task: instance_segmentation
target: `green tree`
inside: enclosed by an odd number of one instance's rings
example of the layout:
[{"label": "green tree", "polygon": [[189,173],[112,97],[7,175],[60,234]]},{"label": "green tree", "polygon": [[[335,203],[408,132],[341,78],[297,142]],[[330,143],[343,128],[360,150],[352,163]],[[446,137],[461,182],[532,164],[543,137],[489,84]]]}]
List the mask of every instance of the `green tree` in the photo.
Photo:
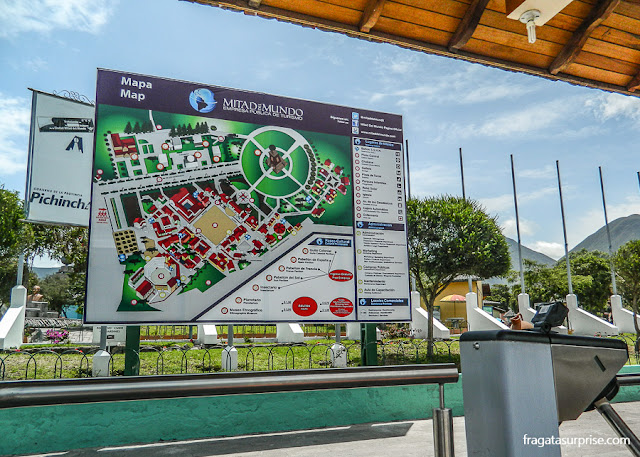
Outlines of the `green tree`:
[{"label": "green tree", "polygon": [[48,276],[41,281],[39,285],[46,301],[48,302],[51,309],[60,313],[61,313],[63,307],[72,304],[73,298],[70,288],[69,274],[63,273],[57,273]]},{"label": "green tree", "polygon": [[[608,255],[600,251],[589,251],[584,249],[569,254],[572,274],[572,281],[574,292],[578,297],[582,308],[592,312],[603,312],[606,306],[608,297],[610,296],[611,278],[609,258]],[[554,268],[563,279],[562,286],[562,293],[568,293],[568,283],[566,273],[566,264],[565,259],[561,259],[555,264]]]},{"label": "green tree", "polygon": [[[526,291],[530,298],[531,303],[535,303],[546,302],[558,299],[562,299],[567,294],[566,290],[569,286],[566,286],[566,270],[563,272],[558,269],[530,260],[524,258],[524,276]],[[517,292],[520,293],[520,286],[518,283]],[[563,289],[563,280],[565,286]]]},{"label": "green tree", "polygon": [[[573,293],[577,295],[581,307],[591,312],[603,312],[610,292],[610,274],[608,258],[606,254],[598,251],[583,250],[569,254],[571,264]],[[525,259],[524,264],[525,269],[524,274],[526,289],[532,303],[538,303],[559,300],[564,300],[569,291],[566,264],[564,257],[551,267]],[[513,289],[516,294],[521,290],[518,284]]]},{"label": "green tree", "polygon": [[449,196],[442,196],[422,199],[410,199],[407,203],[408,237],[410,270],[416,281],[416,286],[427,307],[429,315],[428,330],[428,354],[433,355],[433,308],[435,299],[458,275],[471,275],[485,278],[507,274],[510,266],[510,258],[507,244],[495,218],[488,215],[478,203],[472,200]]},{"label": "green tree", "polygon": [[49,256],[61,262],[67,266],[68,291],[67,300],[67,305],[75,305],[80,313],[83,311],[85,299],[85,291],[88,245],[88,230],[83,227],[54,227],[55,231],[49,234],[47,242]]},{"label": "green tree", "polygon": [[630,300],[632,309],[634,314],[634,324],[637,335],[640,336],[640,330],[636,318],[638,311],[638,301],[640,298],[640,240],[632,240],[620,247],[613,258],[616,274],[619,279],[619,283],[622,294],[626,300]]},{"label": "green tree", "polygon": [[38,255],[46,254],[49,249],[49,235],[55,228],[51,226],[21,222],[24,217],[23,204],[17,192],[7,190],[0,184],[0,236],[0,302],[9,303],[11,288],[16,285],[18,264],[18,258],[20,254],[24,254],[26,259],[23,274],[23,283],[30,288],[35,282],[28,272],[28,259]]},{"label": "green tree", "polygon": [[126,125],[124,131],[125,134],[131,134],[133,130],[130,120]]},{"label": "green tree", "polygon": [[22,249],[24,234],[24,225],[21,221],[24,217],[22,202],[17,192],[6,190],[3,185],[0,185],[0,208],[3,208],[0,212],[0,261],[5,261],[18,255]]},{"label": "green tree", "polygon": [[507,284],[496,284],[491,286],[491,294],[485,298],[485,300],[498,302],[505,306],[509,309],[511,309],[517,312],[517,300],[511,292],[511,287]]}]

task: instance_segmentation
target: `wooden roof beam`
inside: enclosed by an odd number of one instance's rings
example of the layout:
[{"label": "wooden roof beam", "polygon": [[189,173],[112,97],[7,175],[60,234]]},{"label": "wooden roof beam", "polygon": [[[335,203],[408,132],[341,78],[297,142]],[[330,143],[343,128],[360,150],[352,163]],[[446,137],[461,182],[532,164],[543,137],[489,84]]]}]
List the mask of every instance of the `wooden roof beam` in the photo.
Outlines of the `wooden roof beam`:
[{"label": "wooden roof beam", "polygon": [[634,92],[638,89],[640,89],[640,73],[638,73],[631,81],[627,86],[627,90],[630,92]]},{"label": "wooden roof beam", "polygon": [[478,25],[489,0],[473,0],[467,9],[464,16],[458,26],[448,45],[448,49],[452,51],[460,49],[466,45],[466,44],[472,36]]},{"label": "wooden roof beam", "polygon": [[556,57],[549,68],[549,72],[554,75],[565,70],[575,59],[582,49],[585,43],[593,31],[605,20],[606,20],[619,4],[621,0],[599,0],[579,27],[575,31],[572,36],[561,51]]},{"label": "wooden roof beam", "polygon": [[369,0],[366,6],[361,19],[359,26],[359,30],[362,32],[368,33],[376,24],[382,12],[386,0]]}]

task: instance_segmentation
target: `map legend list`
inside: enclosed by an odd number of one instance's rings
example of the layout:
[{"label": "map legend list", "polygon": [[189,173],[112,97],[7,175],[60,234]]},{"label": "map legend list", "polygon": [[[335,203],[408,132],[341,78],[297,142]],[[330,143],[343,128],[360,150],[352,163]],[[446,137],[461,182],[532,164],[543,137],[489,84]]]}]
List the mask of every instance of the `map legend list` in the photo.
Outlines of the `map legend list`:
[{"label": "map legend list", "polygon": [[410,315],[409,300],[408,256],[407,251],[402,144],[363,138],[354,138],[353,145],[355,244],[356,251],[358,319],[363,321],[390,320],[406,320]]}]

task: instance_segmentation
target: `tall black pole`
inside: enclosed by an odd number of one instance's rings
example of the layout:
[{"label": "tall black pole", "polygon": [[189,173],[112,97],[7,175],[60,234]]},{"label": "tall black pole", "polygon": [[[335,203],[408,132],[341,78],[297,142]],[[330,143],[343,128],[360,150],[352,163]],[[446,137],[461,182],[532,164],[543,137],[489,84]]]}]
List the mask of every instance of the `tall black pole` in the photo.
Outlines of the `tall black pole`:
[{"label": "tall black pole", "polygon": [[565,255],[566,265],[567,270],[568,284],[569,294],[573,294],[572,282],[570,262],[568,248],[567,234],[563,201],[563,196],[562,192],[561,179],[559,166],[559,162],[557,159],[556,162],[559,194],[561,213],[563,230]]},{"label": "tall black pole", "polygon": [[522,250],[518,208],[517,197],[515,174],[513,155],[510,155],[512,180],[514,201],[515,213],[517,236],[518,248],[519,264],[521,287],[521,293],[526,293],[525,290],[524,272],[523,265]]},{"label": "tall black pole", "polygon": [[461,175],[462,193],[463,199],[467,200],[466,199],[465,189],[464,174],[463,159],[462,152],[462,148],[459,148],[459,155],[460,167]]},{"label": "tall black pole", "polygon": [[[459,158],[460,164],[461,178],[462,192],[463,200],[466,200],[465,186],[464,177],[464,169],[463,162],[462,149],[460,146],[459,151]],[[469,274],[468,281],[468,288],[470,293],[473,292],[472,278]]]},{"label": "tall black pole", "polygon": [[604,188],[602,171],[601,167],[598,167],[599,173],[603,205],[605,221],[605,225],[608,239],[608,246],[610,258],[610,268],[611,272],[612,282],[613,295],[617,295],[617,289],[615,277],[615,273],[613,263],[613,253],[611,237],[608,221]]},{"label": "tall black pole", "polygon": [[410,170],[409,149],[408,140],[405,140],[405,155],[406,169],[406,173],[407,191],[408,197],[410,200],[412,196],[411,192],[410,177]]}]

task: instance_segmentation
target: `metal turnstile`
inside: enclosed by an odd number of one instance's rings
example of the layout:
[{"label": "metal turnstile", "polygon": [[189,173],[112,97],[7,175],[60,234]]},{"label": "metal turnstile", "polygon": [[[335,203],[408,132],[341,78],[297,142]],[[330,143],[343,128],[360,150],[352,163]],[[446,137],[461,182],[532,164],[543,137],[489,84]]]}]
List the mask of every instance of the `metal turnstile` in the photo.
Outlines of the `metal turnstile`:
[{"label": "metal turnstile", "polygon": [[620,436],[628,437],[631,443],[628,447],[633,455],[640,456],[640,446],[636,437],[608,403],[618,391],[616,375],[628,358],[627,346],[622,340],[554,334],[543,331],[524,331],[499,330],[493,331],[466,332],[460,339],[467,448],[469,457],[561,457],[561,446],[550,444],[539,447],[540,439],[549,438],[549,444],[559,437],[559,422],[577,419],[585,410],[597,408]]}]

